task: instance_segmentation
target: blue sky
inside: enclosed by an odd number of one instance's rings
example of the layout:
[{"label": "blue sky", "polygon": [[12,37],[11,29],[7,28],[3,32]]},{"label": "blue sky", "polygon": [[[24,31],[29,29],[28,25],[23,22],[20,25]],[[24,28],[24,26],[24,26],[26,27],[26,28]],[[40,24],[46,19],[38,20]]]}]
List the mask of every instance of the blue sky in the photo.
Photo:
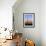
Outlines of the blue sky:
[{"label": "blue sky", "polygon": [[28,19],[26,18],[30,19],[28,20],[32,19],[32,15],[30,14],[25,14],[24,19]]}]

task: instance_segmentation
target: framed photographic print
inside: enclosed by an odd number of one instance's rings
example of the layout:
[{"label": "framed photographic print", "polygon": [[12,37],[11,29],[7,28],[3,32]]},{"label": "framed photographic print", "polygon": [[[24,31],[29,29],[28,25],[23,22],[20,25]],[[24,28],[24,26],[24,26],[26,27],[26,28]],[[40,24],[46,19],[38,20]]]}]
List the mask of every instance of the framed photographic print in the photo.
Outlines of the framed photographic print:
[{"label": "framed photographic print", "polygon": [[23,13],[23,27],[30,28],[34,28],[35,26],[35,13]]}]

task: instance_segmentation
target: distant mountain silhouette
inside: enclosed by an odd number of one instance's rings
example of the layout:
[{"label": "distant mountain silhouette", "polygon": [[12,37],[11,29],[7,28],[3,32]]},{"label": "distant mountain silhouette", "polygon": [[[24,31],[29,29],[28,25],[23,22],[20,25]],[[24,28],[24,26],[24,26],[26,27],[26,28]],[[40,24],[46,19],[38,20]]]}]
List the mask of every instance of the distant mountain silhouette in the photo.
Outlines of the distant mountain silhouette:
[{"label": "distant mountain silhouette", "polygon": [[32,22],[33,21],[25,21],[25,25],[33,25]]}]

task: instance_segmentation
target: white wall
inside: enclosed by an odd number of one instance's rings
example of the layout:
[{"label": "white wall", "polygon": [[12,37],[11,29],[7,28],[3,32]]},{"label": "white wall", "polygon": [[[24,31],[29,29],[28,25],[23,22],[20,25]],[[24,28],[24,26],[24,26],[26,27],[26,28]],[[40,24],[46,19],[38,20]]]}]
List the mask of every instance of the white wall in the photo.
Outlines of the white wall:
[{"label": "white wall", "polygon": [[6,27],[10,29],[12,29],[12,8],[13,4],[17,1],[15,0],[0,0],[0,27]]},{"label": "white wall", "polygon": [[[15,26],[15,30],[18,30],[18,32],[22,32],[23,33],[23,37],[26,38],[34,40],[36,44],[36,46],[41,46],[41,33],[40,35],[41,32],[39,26],[40,28],[40,18],[39,20],[41,13],[40,14],[41,6],[41,1],[39,0],[23,0],[23,2],[19,4],[18,5],[17,3],[13,6],[13,8],[15,23],[14,21]],[[35,13],[35,27],[33,28],[24,28],[23,25],[23,13]],[[17,4],[17,6],[16,8],[16,4]]]},{"label": "white wall", "polygon": [[41,17],[40,22],[41,20],[40,24],[41,22],[41,27],[40,25],[41,29],[40,27],[41,31],[41,36],[42,42],[42,46],[46,46],[46,0],[42,0],[41,3]]}]

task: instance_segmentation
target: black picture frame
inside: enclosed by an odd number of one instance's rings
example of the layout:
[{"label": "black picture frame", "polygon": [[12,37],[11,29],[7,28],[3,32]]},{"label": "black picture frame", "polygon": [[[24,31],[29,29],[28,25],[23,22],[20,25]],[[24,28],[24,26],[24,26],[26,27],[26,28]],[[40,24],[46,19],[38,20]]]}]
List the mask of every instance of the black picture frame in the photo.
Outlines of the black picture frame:
[{"label": "black picture frame", "polygon": [[35,26],[35,13],[23,13],[23,27],[26,28],[34,28]]}]

